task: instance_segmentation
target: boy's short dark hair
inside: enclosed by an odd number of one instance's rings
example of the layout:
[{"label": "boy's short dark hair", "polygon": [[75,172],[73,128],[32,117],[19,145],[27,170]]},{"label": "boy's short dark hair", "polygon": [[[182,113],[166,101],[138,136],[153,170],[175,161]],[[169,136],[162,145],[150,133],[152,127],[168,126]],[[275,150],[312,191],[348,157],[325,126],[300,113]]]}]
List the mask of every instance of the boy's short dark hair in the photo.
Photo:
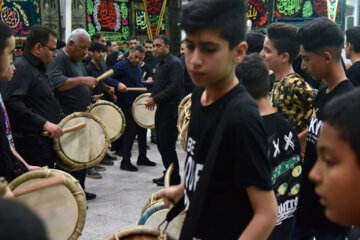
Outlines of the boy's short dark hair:
[{"label": "boy's short dark hair", "polygon": [[328,123],[332,126],[337,129],[341,139],[349,143],[355,154],[360,168],[360,129],[359,125],[360,119],[360,90],[358,87],[357,89],[337,97],[328,102],[325,107],[323,111],[323,120]]},{"label": "boy's short dark hair", "polygon": [[106,45],[107,47],[111,47],[111,45],[113,41],[111,40],[106,40]]},{"label": "boy's short dark hair", "polygon": [[8,200],[0,198],[0,212],[3,214],[0,214],[0,239],[16,239],[39,240],[47,240],[48,238],[43,222],[31,211],[25,206],[13,200]]},{"label": "boy's short dark hair", "polygon": [[263,46],[265,38],[265,34],[264,34],[261,32],[250,32],[246,34],[246,41],[248,45],[248,47],[247,54],[256,53],[260,53],[263,48]]},{"label": "boy's short dark hair", "polygon": [[169,45],[170,44],[170,40],[169,39],[166,35],[160,34],[161,35],[156,35],[154,38],[154,42],[156,39],[160,39],[164,41],[165,45]]},{"label": "boy's short dark hair", "polygon": [[236,75],[239,80],[242,81],[250,95],[255,99],[263,98],[268,96],[270,84],[268,70],[267,66],[263,58],[257,53],[253,53],[245,56],[241,63],[237,65],[236,70]]},{"label": "boy's short dark hair", "polygon": [[96,33],[92,35],[91,40],[91,41],[98,40],[103,36],[105,35],[101,33]]},{"label": "boy's short dark hair", "polygon": [[298,55],[300,50],[300,45],[296,40],[297,28],[294,26],[290,24],[280,23],[273,23],[267,27],[267,36],[272,42],[274,46],[277,50],[279,55],[280,54],[287,52],[289,55],[289,63],[292,64]]},{"label": "boy's short dark hair", "polygon": [[198,32],[205,29],[211,29],[220,32],[221,37],[229,42],[230,49],[232,49],[241,42],[245,40],[246,24],[247,1],[241,0],[198,0],[192,2],[185,7],[182,14],[181,24],[186,33],[191,34]]},{"label": "boy's short dark hair", "polygon": [[41,45],[46,45],[50,38],[50,35],[54,35],[52,36],[57,37],[56,33],[50,29],[41,25],[33,25],[30,30],[30,34],[27,36],[25,44],[25,48],[26,50],[30,50],[38,43],[43,44]]},{"label": "boy's short dark hair", "polygon": [[10,27],[5,23],[1,21],[0,22],[0,54],[1,56],[4,52],[5,47],[6,49],[8,39],[12,36],[13,36],[13,33]]},{"label": "boy's short dark hair", "polygon": [[106,52],[107,49],[105,48],[107,47],[102,44],[98,42],[93,42],[90,47],[89,50],[95,52]]},{"label": "boy's short dark hair", "polygon": [[138,41],[138,38],[135,36],[130,36],[129,41],[130,43],[131,40],[135,40]]},{"label": "boy's short dark hair", "polygon": [[142,45],[139,44],[135,45],[132,49],[133,54],[135,51],[138,51],[142,53],[145,53],[145,49]]},{"label": "boy's short dark hair", "polygon": [[298,31],[296,38],[298,42],[302,45],[305,51],[314,53],[319,54],[325,51],[327,51],[332,54],[332,56],[334,59],[339,61],[341,57],[341,53],[344,42],[344,34],[342,30],[333,22],[327,18],[323,17],[312,20],[309,24],[308,24],[301,27]]},{"label": "boy's short dark hair", "polygon": [[360,27],[358,26],[354,26],[356,27],[352,27],[346,30],[346,41],[352,44],[353,45],[353,49],[356,53],[360,53]]}]

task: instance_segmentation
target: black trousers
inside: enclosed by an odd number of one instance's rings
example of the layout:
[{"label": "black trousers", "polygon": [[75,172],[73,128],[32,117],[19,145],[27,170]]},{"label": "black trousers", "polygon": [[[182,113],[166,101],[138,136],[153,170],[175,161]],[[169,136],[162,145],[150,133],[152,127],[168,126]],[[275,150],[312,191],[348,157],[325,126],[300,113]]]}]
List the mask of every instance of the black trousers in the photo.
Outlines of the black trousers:
[{"label": "black trousers", "polygon": [[174,168],[171,179],[176,179],[180,178],[179,171],[179,164],[176,151],[176,144],[178,132],[177,128],[178,110],[178,104],[166,104],[162,105],[158,105],[155,117],[156,140],[158,149],[162,158],[162,161],[165,168],[167,170],[171,163],[174,163]]},{"label": "black trousers", "polygon": [[132,148],[136,135],[138,136],[139,155],[138,158],[141,159],[145,159],[146,157],[146,135],[147,129],[140,127],[134,120],[132,115],[131,108],[122,108],[122,110],[125,116],[126,121],[126,125],[123,137],[123,161],[126,162],[130,162],[131,156],[131,152]]},{"label": "black trousers", "polygon": [[24,136],[22,137],[14,137],[14,141],[16,150],[24,159],[28,164],[42,167],[47,166],[50,168],[54,168],[56,154],[53,148],[53,144],[54,144],[53,140],[48,137],[40,136]]}]

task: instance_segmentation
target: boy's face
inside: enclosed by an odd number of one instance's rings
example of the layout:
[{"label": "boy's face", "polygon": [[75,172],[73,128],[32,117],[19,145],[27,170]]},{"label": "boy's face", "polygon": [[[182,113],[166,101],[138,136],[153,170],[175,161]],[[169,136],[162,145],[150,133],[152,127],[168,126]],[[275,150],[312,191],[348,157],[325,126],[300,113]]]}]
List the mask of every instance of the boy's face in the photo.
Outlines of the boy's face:
[{"label": "boy's face", "polygon": [[3,77],[3,80],[6,81],[11,81],[12,78],[15,70],[16,69],[14,64],[13,63],[13,53],[10,58],[10,65],[6,72],[5,73]]},{"label": "boy's face", "polygon": [[300,47],[300,52],[302,56],[302,60],[301,69],[308,73],[308,74],[312,76],[312,78],[316,80],[320,80],[324,78],[326,75],[326,65],[325,60],[322,54],[319,55],[313,52],[308,52],[304,49],[302,45]]},{"label": "boy's face", "polygon": [[231,51],[229,47],[229,42],[221,37],[219,32],[211,29],[205,29],[193,34],[187,34],[185,40],[186,46],[185,53],[185,57],[187,69],[194,83],[199,86],[215,86],[223,81],[235,76],[234,73],[235,65],[241,62],[242,58],[245,54],[247,49],[247,45],[244,41],[237,46],[235,46]]},{"label": "boy's face", "polygon": [[10,63],[13,55],[13,51],[15,47],[15,40],[13,36],[11,36],[7,41],[6,47],[5,47],[2,55],[0,55],[0,72],[1,80],[3,79],[7,72],[10,67]]},{"label": "boy's face", "polygon": [[331,125],[325,122],[322,127],[317,144],[318,159],[308,177],[316,184],[315,192],[319,195],[321,204],[325,206],[325,215],[331,220],[335,222],[347,225],[353,225],[360,226],[360,208],[359,204],[360,200],[360,167],[355,154],[351,147],[349,142],[344,141],[340,138],[339,131]]},{"label": "boy's face", "polygon": [[272,41],[267,37],[266,37],[264,41],[263,48],[260,54],[264,59],[270,71],[271,70],[276,71],[278,67],[281,62],[282,57],[278,54],[278,50],[275,47]]},{"label": "boy's face", "polygon": [[95,61],[99,62],[103,56],[103,52],[101,51],[95,51],[93,52],[93,56],[95,60]]},{"label": "boy's face", "polygon": [[351,56],[350,52],[351,54],[350,49],[350,43],[346,41],[345,44],[345,51],[346,59],[350,59],[350,54]]}]

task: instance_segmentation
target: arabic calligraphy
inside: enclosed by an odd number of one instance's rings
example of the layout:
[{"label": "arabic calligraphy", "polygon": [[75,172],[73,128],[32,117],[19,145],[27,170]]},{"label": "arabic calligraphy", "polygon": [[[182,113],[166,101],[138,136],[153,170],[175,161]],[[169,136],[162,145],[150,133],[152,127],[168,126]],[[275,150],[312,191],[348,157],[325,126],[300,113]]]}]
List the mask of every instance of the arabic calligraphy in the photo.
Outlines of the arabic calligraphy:
[{"label": "arabic calligraphy", "polygon": [[149,14],[154,14],[152,15],[158,14],[160,13],[162,4],[162,0],[148,0],[147,3],[147,10]]},{"label": "arabic calligraphy", "polygon": [[323,16],[327,16],[327,8],[326,1],[320,0],[314,0],[313,2],[315,9],[318,14],[318,15]]},{"label": "arabic calligraphy", "polygon": [[280,14],[287,17],[297,15],[301,9],[302,5],[302,0],[277,0],[277,9]]},{"label": "arabic calligraphy", "polygon": [[15,28],[18,26],[20,19],[20,15],[16,8],[12,8],[4,7],[2,11],[1,12],[1,17],[2,21],[6,23],[9,27],[14,29]]},{"label": "arabic calligraphy", "polygon": [[311,17],[313,14],[313,9],[312,4],[310,0],[306,1],[305,1],[303,8],[302,15],[304,17]]},{"label": "arabic calligraphy", "polygon": [[137,10],[136,12],[135,10],[135,15],[136,27],[137,29],[146,30],[147,26],[146,25],[146,18],[145,11],[141,10]]},{"label": "arabic calligraphy", "polygon": [[248,3],[247,13],[247,17],[252,21],[252,25],[256,27],[264,26],[267,22],[268,15],[267,12],[266,4],[264,2],[257,0],[249,0]]},{"label": "arabic calligraphy", "polygon": [[100,5],[97,10],[98,20],[101,26],[101,27],[111,29],[113,30],[115,26],[117,16],[114,4],[115,3],[111,2],[101,1]]}]

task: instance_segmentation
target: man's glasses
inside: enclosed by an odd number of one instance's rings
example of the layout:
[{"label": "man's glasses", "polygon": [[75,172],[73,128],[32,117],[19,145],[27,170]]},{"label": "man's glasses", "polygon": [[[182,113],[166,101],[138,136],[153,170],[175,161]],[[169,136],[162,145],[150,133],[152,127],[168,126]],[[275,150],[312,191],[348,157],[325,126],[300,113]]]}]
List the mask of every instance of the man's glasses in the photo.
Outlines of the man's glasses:
[{"label": "man's glasses", "polygon": [[41,45],[49,49],[52,53],[56,53],[57,48],[56,50],[56,48],[51,48],[44,44]]}]

